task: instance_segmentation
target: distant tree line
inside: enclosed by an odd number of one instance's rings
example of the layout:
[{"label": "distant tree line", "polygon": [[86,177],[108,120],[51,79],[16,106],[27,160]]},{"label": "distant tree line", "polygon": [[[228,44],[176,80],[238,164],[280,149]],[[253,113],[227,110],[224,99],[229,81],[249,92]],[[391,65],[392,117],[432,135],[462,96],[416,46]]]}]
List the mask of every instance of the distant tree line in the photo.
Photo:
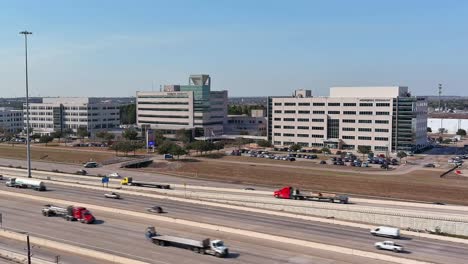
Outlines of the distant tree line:
[{"label": "distant tree line", "polygon": [[[443,107],[447,109],[451,109],[462,110],[468,109],[468,99],[454,99],[450,100],[443,100],[441,103],[441,107]],[[430,101],[428,102],[428,106],[431,108],[437,108],[439,107],[439,103],[438,100],[433,100],[435,101]]]},{"label": "distant tree line", "polygon": [[258,110],[256,109],[265,110],[265,106],[261,105],[242,105],[230,104],[232,105],[228,105],[228,114],[231,115],[241,115],[245,114],[246,115],[250,115],[253,109],[254,110]]}]

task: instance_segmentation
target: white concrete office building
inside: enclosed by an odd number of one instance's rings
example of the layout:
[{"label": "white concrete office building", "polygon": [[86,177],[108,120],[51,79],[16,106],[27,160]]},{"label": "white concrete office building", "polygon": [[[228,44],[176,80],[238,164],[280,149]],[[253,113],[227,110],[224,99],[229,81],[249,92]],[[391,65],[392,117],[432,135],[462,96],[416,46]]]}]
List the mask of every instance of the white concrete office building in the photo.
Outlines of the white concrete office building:
[{"label": "white concrete office building", "polygon": [[181,129],[192,130],[194,137],[214,137],[222,135],[227,118],[227,91],[211,91],[211,79],[209,75],[190,75],[188,85],[168,85],[164,86],[164,91],[140,91],[136,93],[137,103],[137,125],[139,126],[162,131],[165,135],[170,137],[175,135],[176,131]]},{"label": "white concrete office building", "polygon": [[12,133],[17,133],[23,130],[24,127],[23,122],[23,111],[18,109],[16,109],[9,107],[0,107],[0,129],[5,132]]},{"label": "white concrete office building", "polygon": [[[58,131],[62,132],[70,129],[75,133],[79,127],[85,128],[90,132],[118,127],[120,124],[120,110],[118,104],[106,102],[102,102],[102,98],[70,97],[58,97],[54,98],[43,98],[42,103],[29,103],[30,113],[30,125],[33,129],[33,133],[42,134],[49,134]],[[26,108],[24,105],[24,128],[26,123]]]},{"label": "white concrete office building", "polygon": [[291,97],[270,97],[268,101],[268,137],[275,146],[285,146],[298,144],[304,147],[357,150],[359,146],[369,146],[373,152],[394,152],[398,150],[414,150],[426,146],[427,142],[426,130],[427,124],[427,103],[424,98],[411,96],[407,87],[396,86],[392,87],[331,87],[329,97],[313,97],[309,90],[299,90]]}]

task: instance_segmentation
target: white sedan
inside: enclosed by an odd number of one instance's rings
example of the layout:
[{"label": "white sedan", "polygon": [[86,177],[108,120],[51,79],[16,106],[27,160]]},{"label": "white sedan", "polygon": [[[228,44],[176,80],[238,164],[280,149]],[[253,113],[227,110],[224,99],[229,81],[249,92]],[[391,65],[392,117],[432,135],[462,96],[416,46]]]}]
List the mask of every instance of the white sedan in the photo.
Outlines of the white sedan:
[{"label": "white sedan", "polygon": [[392,241],[382,241],[384,242],[379,242],[375,243],[375,247],[380,250],[390,250],[396,252],[403,252],[404,250],[405,249],[401,246],[396,244]]},{"label": "white sedan", "polygon": [[108,174],[108,177],[113,178],[121,178],[121,175],[119,173],[115,172],[113,173]]},{"label": "white sedan", "polygon": [[121,198],[120,195],[114,192],[110,193],[107,193],[103,195],[107,198],[115,199],[119,199]]}]

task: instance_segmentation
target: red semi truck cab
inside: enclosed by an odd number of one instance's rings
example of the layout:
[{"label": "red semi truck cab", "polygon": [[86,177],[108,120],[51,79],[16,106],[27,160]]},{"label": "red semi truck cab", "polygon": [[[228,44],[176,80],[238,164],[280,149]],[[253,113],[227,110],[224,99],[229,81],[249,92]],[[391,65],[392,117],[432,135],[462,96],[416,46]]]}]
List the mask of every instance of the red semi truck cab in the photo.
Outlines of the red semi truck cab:
[{"label": "red semi truck cab", "polygon": [[293,188],[289,186],[288,186],[281,189],[274,191],[274,197],[277,198],[287,199],[291,199],[291,195],[293,192]]},{"label": "red semi truck cab", "polygon": [[95,220],[94,216],[91,213],[91,212],[84,207],[73,207],[72,211],[72,215],[75,219],[84,223],[89,224],[93,223]]}]

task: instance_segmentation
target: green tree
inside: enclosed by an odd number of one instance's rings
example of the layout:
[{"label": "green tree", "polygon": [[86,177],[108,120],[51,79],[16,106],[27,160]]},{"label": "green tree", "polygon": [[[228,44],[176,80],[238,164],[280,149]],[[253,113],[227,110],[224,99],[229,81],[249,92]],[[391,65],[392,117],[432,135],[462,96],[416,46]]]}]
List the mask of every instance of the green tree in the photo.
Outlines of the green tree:
[{"label": "green tree", "polygon": [[320,151],[323,153],[330,154],[331,152],[329,148],[325,147],[323,147]]},{"label": "green tree", "polygon": [[272,145],[270,141],[264,140],[261,140],[257,141],[258,146],[263,147],[271,147]]},{"label": "green tree", "polygon": [[447,133],[447,130],[444,128],[439,128],[438,130],[439,134],[442,134]]},{"label": "green tree", "polygon": [[89,136],[89,133],[86,127],[78,127],[77,132],[78,133],[76,133],[79,138],[84,139],[84,138]]},{"label": "green tree", "polygon": [[41,135],[36,133],[36,134],[31,135],[31,139],[33,140],[42,138],[41,137]]},{"label": "green tree", "polygon": [[121,152],[123,152],[125,156],[127,156],[129,152],[134,152],[135,155],[135,151],[141,147],[141,144],[136,144],[130,141],[119,141],[121,142],[116,142],[109,148],[116,151],[116,153]]},{"label": "green tree", "polygon": [[41,143],[45,143],[46,147],[48,143],[52,141],[53,141],[54,138],[51,136],[47,135],[43,135],[39,138],[39,142]]},{"label": "green tree", "polygon": [[157,145],[161,145],[165,140],[166,142],[166,138],[164,136],[163,132],[159,130],[155,130],[157,131],[154,131],[155,137],[155,141]]},{"label": "green tree", "polygon": [[427,127],[427,131],[428,133],[432,133],[432,131],[431,127]]},{"label": "green tree", "polygon": [[407,157],[407,153],[403,151],[399,151],[397,154],[397,156],[400,160],[401,163],[401,159],[402,159]]},{"label": "green tree", "polygon": [[224,148],[225,146],[224,142],[220,141],[216,142],[215,142],[212,147],[214,147],[212,148],[218,151]]},{"label": "green tree", "polygon": [[157,150],[159,154],[166,154],[170,153],[171,149],[173,149],[173,148],[176,144],[168,140],[165,140],[165,141],[158,145]]},{"label": "green tree", "polygon": [[169,149],[169,153],[173,155],[173,156],[177,156],[177,158],[178,160],[180,155],[185,155],[187,154],[187,150],[180,146],[176,144],[175,144]]},{"label": "green tree", "polygon": [[205,141],[195,141],[190,144],[191,145],[191,149],[193,149],[200,153],[201,154],[203,154],[203,152],[206,152],[210,150],[207,142]]},{"label": "green tree", "polygon": [[359,145],[358,148],[358,152],[362,154],[363,154],[363,158],[364,160],[364,156],[370,153],[371,151],[371,147],[369,146]]},{"label": "green tree", "polygon": [[121,124],[135,124],[136,122],[136,104],[128,104],[130,105],[125,105],[120,107],[120,120]]},{"label": "green tree", "polygon": [[193,141],[193,137],[192,130],[182,129],[180,129],[176,131],[176,135],[175,136],[177,140],[184,143],[184,144],[188,144],[192,142]]},{"label": "green tree", "polygon": [[458,132],[457,130],[456,135],[459,135],[463,137],[466,136],[467,133],[465,129],[458,129]]},{"label": "green tree", "polygon": [[122,134],[123,137],[128,140],[135,140],[137,139],[138,133],[135,129],[128,128],[124,130]]},{"label": "green tree", "polygon": [[297,151],[302,149],[302,146],[298,144],[294,144],[293,146],[292,144],[289,148],[291,151],[296,152],[297,152]]},{"label": "green tree", "polygon": [[109,131],[102,130],[104,131],[100,131],[96,133],[96,137],[101,139],[105,141],[107,141],[108,144],[110,144],[110,143],[115,137],[115,135],[111,133],[107,132]]}]

